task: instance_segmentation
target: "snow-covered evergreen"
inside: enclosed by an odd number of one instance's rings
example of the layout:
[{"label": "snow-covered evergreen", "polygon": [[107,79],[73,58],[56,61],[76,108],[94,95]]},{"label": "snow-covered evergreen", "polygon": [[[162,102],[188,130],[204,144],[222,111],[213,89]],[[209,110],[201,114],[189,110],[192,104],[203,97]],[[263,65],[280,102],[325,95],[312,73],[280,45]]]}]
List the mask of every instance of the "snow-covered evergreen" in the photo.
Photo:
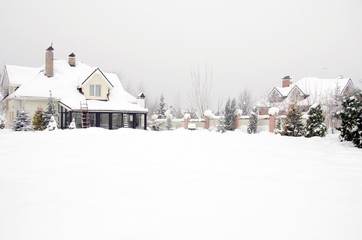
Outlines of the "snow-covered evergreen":
[{"label": "snow-covered evergreen", "polygon": [[250,114],[248,128],[247,127],[247,132],[250,134],[255,134],[257,131],[258,114],[258,109],[257,107],[253,107]]},{"label": "snow-covered evergreen", "polygon": [[20,111],[17,111],[17,114],[15,119],[14,122],[13,130],[16,131],[29,131],[33,130],[33,129],[31,125],[31,119],[26,111],[22,110],[18,110]]},{"label": "snow-covered evergreen", "polygon": [[170,108],[165,112],[167,125],[166,126],[167,129],[170,130],[171,130],[173,126],[172,123],[173,114],[172,116],[173,110],[171,105]]},{"label": "snow-covered evergreen", "polygon": [[362,95],[361,91],[356,91],[353,95],[345,97],[342,104],[343,110],[338,113],[338,115],[342,121],[340,128],[337,129],[341,131],[340,139],[343,141],[352,141],[357,147],[362,148]]},{"label": "snow-covered evergreen", "polygon": [[234,97],[231,101],[229,97],[225,106],[224,124],[225,130],[234,131],[235,125],[235,119],[236,105],[236,101]]},{"label": "snow-covered evergreen", "polygon": [[76,129],[75,119],[73,117],[72,121],[69,126],[69,129]]},{"label": "snow-covered evergreen", "polygon": [[32,123],[34,130],[42,131],[42,130],[46,129],[46,126],[44,118],[44,113],[43,109],[39,107],[35,112],[34,116],[33,117],[33,121]]},{"label": "snow-covered evergreen", "polygon": [[46,127],[49,123],[52,116],[54,116],[54,118],[56,118],[58,117],[58,113],[55,105],[53,101],[53,99],[51,91],[50,92],[50,97],[48,99],[47,109],[45,113],[44,114],[44,119],[45,125]]},{"label": "snow-covered evergreen", "polygon": [[0,129],[6,128],[5,127],[6,120],[4,116],[0,115]]},{"label": "snow-covered evergreen", "polygon": [[305,132],[305,136],[308,137],[318,136],[323,137],[325,136],[327,129],[327,128],[324,122],[325,121],[325,117],[323,114],[322,108],[320,104],[316,105],[314,105],[309,109],[308,114],[308,118],[306,123]]},{"label": "snow-covered evergreen", "polygon": [[164,97],[162,94],[160,98],[159,108],[157,109],[156,114],[158,115],[158,119],[166,119],[166,115],[165,114],[166,110],[165,105],[166,105],[164,101]]},{"label": "snow-covered evergreen", "polygon": [[283,131],[281,133],[282,135],[289,136],[303,136],[304,134],[304,127],[302,121],[302,113],[299,106],[298,106],[296,101],[292,101],[288,109],[283,127]]},{"label": "snow-covered evergreen", "polygon": [[47,130],[52,131],[58,129],[57,126],[57,124],[55,120],[54,116],[51,116],[50,120],[47,126]]},{"label": "snow-covered evergreen", "polygon": [[281,122],[282,122],[280,117],[277,117],[276,120],[276,125],[274,131],[275,134],[277,134],[281,132],[282,130],[282,126]]}]

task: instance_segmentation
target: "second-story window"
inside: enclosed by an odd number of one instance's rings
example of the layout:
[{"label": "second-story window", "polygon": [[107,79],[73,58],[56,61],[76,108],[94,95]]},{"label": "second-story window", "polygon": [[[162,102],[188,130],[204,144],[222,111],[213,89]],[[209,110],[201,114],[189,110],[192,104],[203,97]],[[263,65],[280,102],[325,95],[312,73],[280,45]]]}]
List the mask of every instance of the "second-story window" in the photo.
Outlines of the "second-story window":
[{"label": "second-story window", "polygon": [[101,95],[101,85],[95,84],[91,84],[90,87],[90,93],[89,95],[93,97],[100,97]]}]

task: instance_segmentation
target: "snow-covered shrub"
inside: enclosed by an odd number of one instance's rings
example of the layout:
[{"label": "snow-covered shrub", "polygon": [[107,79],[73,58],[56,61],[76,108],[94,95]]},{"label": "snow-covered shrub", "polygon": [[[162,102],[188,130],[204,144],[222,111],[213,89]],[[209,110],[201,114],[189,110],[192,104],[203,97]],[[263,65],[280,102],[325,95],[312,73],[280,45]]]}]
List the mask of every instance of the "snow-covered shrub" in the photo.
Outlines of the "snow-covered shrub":
[{"label": "snow-covered shrub", "polygon": [[5,127],[6,120],[4,116],[0,115],[0,129],[4,129]]},{"label": "snow-covered shrub", "polygon": [[13,131],[29,131],[33,130],[32,126],[31,125],[31,118],[29,117],[27,112],[23,110],[18,110],[20,111],[17,111],[16,117],[14,121]]},{"label": "snow-covered shrub", "polygon": [[257,131],[258,114],[258,109],[257,107],[253,107],[250,114],[248,128],[247,127],[247,132],[250,134],[255,134]]},{"label": "snow-covered shrub", "polygon": [[47,126],[47,130],[52,131],[58,129],[57,126],[57,124],[55,120],[54,116],[51,116],[50,120]]},{"label": "snow-covered shrub", "polygon": [[75,120],[73,117],[72,121],[69,126],[69,129],[75,129],[76,127]]},{"label": "snow-covered shrub", "polygon": [[35,112],[33,119],[32,125],[33,125],[34,130],[42,131],[42,130],[46,129],[46,126],[44,118],[44,113],[42,108],[38,107],[36,111]]},{"label": "snow-covered shrub", "polygon": [[308,137],[318,136],[323,137],[325,136],[327,129],[325,123],[324,125],[325,117],[323,114],[322,108],[320,104],[316,104],[312,106],[311,106],[308,112],[308,118],[306,123],[305,132],[305,136]]},{"label": "snow-covered shrub", "polygon": [[341,141],[352,141],[357,147],[362,148],[362,95],[361,91],[357,91],[350,96],[345,97],[342,103],[343,109],[338,113],[338,117],[342,120],[341,127],[338,128],[339,131],[341,131],[340,137]]},{"label": "snow-covered shrub", "polygon": [[280,134],[287,136],[303,136],[304,134],[304,127],[302,121],[302,113],[296,101],[292,101],[290,105],[289,106],[285,121],[283,126],[283,130]]}]

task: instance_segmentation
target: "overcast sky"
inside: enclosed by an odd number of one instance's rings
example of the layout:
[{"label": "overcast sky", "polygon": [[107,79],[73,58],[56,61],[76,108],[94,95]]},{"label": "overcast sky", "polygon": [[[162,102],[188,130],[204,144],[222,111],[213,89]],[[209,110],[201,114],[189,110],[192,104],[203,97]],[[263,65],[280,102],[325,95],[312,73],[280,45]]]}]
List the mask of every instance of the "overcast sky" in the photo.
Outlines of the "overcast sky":
[{"label": "overcast sky", "polygon": [[352,78],[356,85],[361,86],[362,76],[362,0],[251,0],[247,1],[215,0],[128,0],[109,1],[43,0],[22,1],[16,0],[0,0],[0,28],[1,32],[0,49],[0,64],[6,64],[38,67],[44,64],[44,50],[53,42],[56,59],[66,59],[71,52],[76,53],[77,59],[95,67],[99,67],[106,72],[121,72],[124,80],[129,82],[135,87],[143,85],[151,97],[155,98],[164,93],[167,101],[172,102],[177,98],[186,99],[190,84],[190,66],[198,66],[203,72],[206,66],[213,71],[214,78],[213,99],[236,97],[243,88],[250,88],[257,97],[268,91],[274,86],[281,86],[281,78],[290,74],[295,81],[308,76],[335,78],[341,75]]}]

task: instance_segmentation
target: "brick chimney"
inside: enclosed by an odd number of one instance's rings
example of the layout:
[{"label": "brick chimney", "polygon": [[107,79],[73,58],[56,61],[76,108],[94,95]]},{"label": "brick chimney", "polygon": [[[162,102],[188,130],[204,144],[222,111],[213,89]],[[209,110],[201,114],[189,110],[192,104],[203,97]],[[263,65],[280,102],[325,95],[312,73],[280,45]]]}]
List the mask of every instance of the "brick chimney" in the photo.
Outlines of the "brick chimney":
[{"label": "brick chimney", "polygon": [[283,88],[288,87],[290,86],[292,82],[292,78],[289,76],[285,76],[282,80],[282,86]]},{"label": "brick chimney", "polygon": [[71,67],[75,67],[76,65],[76,61],[75,57],[76,57],[74,53],[71,53],[68,57],[68,62]]},{"label": "brick chimney", "polygon": [[46,49],[45,70],[45,75],[48,77],[53,77],[54,75],[54,69],[53,62],[54,56],[52,44],[50,47]]}]

